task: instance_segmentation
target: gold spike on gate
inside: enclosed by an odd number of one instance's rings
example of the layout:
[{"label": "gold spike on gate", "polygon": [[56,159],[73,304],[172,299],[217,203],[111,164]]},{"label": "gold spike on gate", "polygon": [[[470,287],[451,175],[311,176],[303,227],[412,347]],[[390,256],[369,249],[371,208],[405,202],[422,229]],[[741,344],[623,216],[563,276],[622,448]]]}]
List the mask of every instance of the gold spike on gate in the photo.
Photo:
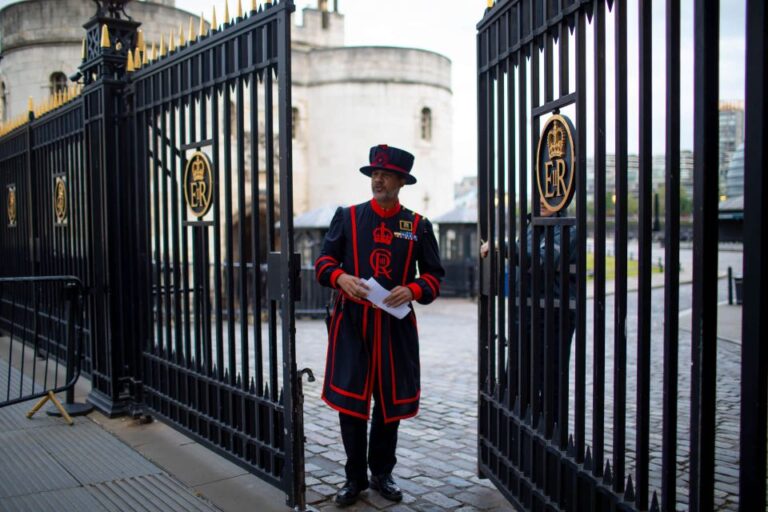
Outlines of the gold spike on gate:
[{"label": "gold spike on gate", "polygon": [[34,101],[32,96],[29,96],[28,99],[28,112],[34,112]]},{"label": "gold spike on gate", "polygon": [[236,17],[236,18],[240,19],[243,17],[242,6],[242,0],[237,0]]},{"label": "gold spike on gate", "polygon": [[172,28],[169,35],[168,50],[168,54],[170,54],[175,51],[174,32]]},{"label": "gold spike on gate", "polygon": [[154,63],[155,60],[157,60],[157,52],[156,43],[154,42],[152,43],[151,52],[151,59]]},{"label": "gold spike on gate", "polygon": [[102,48],[108,48],[111,46],[110,39],[109,31],[107,25],[102,25],[101,36],[101,40],[100,44]]},{"label": "gold spike on gate", "polygon": [[136,70],[141,69],[142,65],[142,62],[139,48],[137,47],[134,51],[134,63]]},{"label": "gold spike on gate", "polygon": [[224,26],[230,23],[229,11],[228,6],[228,0],[225,0],[224,7],[223,22]]},{"label": "gold spike on gate", "polygon": [[200,38],[204,37],[205,33],[205,24],[204,13],[201,12],[200,19],[199,17],[199,22],[198,37]]},{"label": "gold spike on gate", "polygon": [[132,52],[128,50],[127,54],[126,67],[126,71],[127,73],[131,73],[135,71]]},{"label": "gold spike on gate", "polygon": [[143,30],[139,29],[137,32],[137,35],[136,48],[140,48],[139,49],[144,47],[144,39]]},{"label": "gold spike on gate", "polygon": [[183,27],[183,23],[180,23],[179,30],[178,44],[178,48],[181,49],[186,43]]},{"label": "gold spike on gate", "polygon": [[251,0],[251,12],[256,12],[257,10],[257,1],[255,0]]},{"label": "gold spike on gate", "polygon": [[216,31],[218,27],[216,18],[216,14],[215,5],[214,7],[213,5],[212,10],[211,33]]},{"label": "gold spike on gate", "polygon": [[160,41],[159,56],[161,58],[165,57],[166,53],[164,40],[164,36],[161,35]]},{"label": "gold spike on gate", "polygon": [[194,28],[193,17],[190,17],[189,21],[189,25],[187,39],[190,44],[194,42],[195,38]]}]

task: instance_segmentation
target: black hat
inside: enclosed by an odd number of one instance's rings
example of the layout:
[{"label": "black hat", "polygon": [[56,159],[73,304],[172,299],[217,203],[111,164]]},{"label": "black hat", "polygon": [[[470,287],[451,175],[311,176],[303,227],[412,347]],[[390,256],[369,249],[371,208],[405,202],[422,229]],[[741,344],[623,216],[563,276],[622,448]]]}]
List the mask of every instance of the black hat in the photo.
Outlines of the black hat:
[{"label": "black hat", "polygon": [[417,180],[410,173],[414,160],[414,156],[407,151],[384,144],[380,144],[371,148],[369,154],[369,165],[360,168],[360,172],[367,176],[371,176],[373,170],[380,170],[389,171],[401,176],[406,180],[406,184],[414,184]]}]

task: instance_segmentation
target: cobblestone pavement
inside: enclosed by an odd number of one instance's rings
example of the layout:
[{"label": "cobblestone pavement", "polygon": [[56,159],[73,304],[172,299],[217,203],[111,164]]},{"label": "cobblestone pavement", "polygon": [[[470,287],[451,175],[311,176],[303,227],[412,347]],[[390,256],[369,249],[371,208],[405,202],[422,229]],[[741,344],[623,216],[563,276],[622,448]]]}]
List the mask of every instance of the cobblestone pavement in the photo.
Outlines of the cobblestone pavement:
[{"label": "cobblestone pavement", "polygon": [[[395,477],[405,494],[402,504],[394,505],[371,491],[364,492],[360,502],[348,510],[434,511],[441,510],[515,510],[488,481],[476,477],[477,367],[477,304],[469,300],[441,298],[431,306],[416,306],[419,323],[422,370],[422,405],[418,417],[401,422]],[[319,510],[334,510],[333,497],[344,480],[345,455],[338,430],[338,415],[320,400],[327,341],[324,322],[316,320],[297,320],[297,352],[299,368],[310,367],[317,378],[315,383],[304,383],[308,502]],[[733,510],[737,507],[738,485],[738,441],[740,345],[721,341],[718,346],[716,477],[715,496],[718,510]],[[678,495],[680,510],[686,509],[688,472],[688,421],[690,342],[690,317],[686,320],[685,311],[691,307],[691,285],[681,285],[680,292],[681,321],[679,365],[681,378],[680,383]],[[659,400],[651,405],[651,473],[659,472],[661,436],[662,331],[664,316],[663,287],[652,291],[652,395]],[[630,292],[628,299],[627,402],[628,415],[634,414],[636,381],[636,295]],[[609,391],[606,396],[606,457],[611,457],[612,398]],[[632,422],[627,423],[627,475],[633,474],[634,431]],[[738,275],[741,271],[741,255],[721,253],[721,273],[731,264]],[[606,298],[606,340],[613,340],[613,296]],[[590,396],[592,369],[587,363],[587,444],[591,438]],[[611,383],[613,344],[607,341],[606,380]],[[593,303],[590,299],[587,306],[588,340],[591,340]],[[726,280],[720,280],[720,301],[727,297]],[[591,361],[591,347],[587,344],[587,362]],[[651,478],[651,488],[658,488],[658,481]]]},{"label": "cobblestone pavement", "polygon": [[[400,423],[395,479],[405,492],[403,502],[397,505],[382,498],[374,491],[365,491],[361,502],[344,510],[432,511],[449,510],[472,511],[510,511],[514,510],[492,484],[476,477],[477,371],[477,305],[470,300],[441,298],[431,306],[416,306],[419,323],[422,370],[422,398],[419,416]],[[320,400],[327,341],[324,322],[315,320],[298,320],[297,325],[297,352],[299,368],[310,366],[318,379],[313,383],[304,383],[308,502],[320,510],[335,510],[332,500],[338,488],[344,481],[343,465],[346,460],[338,427],[338,414]]]}]

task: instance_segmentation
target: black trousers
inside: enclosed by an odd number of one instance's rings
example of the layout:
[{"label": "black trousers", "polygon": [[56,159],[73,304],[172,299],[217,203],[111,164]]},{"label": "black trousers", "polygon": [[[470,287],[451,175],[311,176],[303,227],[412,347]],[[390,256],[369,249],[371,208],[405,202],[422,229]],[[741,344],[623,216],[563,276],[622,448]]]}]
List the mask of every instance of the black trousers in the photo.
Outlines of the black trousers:
[{"label": "black trousers", "polygon": [[384,424],[380,403],[376,399],[371,420],[370,441],[368,441],[367,429],[368,421],[339,412],[341,432],[347,459],[345,470],[347,480],[356,482],[362,485],[368,483],[367,468],[370,468],[372,475],[381,475],[391,473],[397,461],[395,454],[396,450],[399,421]]}]

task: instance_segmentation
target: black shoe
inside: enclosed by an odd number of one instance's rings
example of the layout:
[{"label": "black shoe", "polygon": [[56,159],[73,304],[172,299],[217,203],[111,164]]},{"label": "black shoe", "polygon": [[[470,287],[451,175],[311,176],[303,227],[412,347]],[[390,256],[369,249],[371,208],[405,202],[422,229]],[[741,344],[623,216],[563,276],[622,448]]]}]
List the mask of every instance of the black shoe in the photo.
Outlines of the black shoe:
[{"label": "black shoe", "polygon": [[394,481],[391,474],[382,474],[384,475],[372,476],[370,482],[370,487],[375,490],[378,491],[381,496],[391,501],[398,502],[402,500],[403,496],[401,490]]},{"label": "black shoe", "polygon": [[337,493],[335,499],[335,503],[340,507],[345,507],[354,504],[362,491],[368,488],[368,482],[362,485],[354,481],[346,481],[344,485]]}]

